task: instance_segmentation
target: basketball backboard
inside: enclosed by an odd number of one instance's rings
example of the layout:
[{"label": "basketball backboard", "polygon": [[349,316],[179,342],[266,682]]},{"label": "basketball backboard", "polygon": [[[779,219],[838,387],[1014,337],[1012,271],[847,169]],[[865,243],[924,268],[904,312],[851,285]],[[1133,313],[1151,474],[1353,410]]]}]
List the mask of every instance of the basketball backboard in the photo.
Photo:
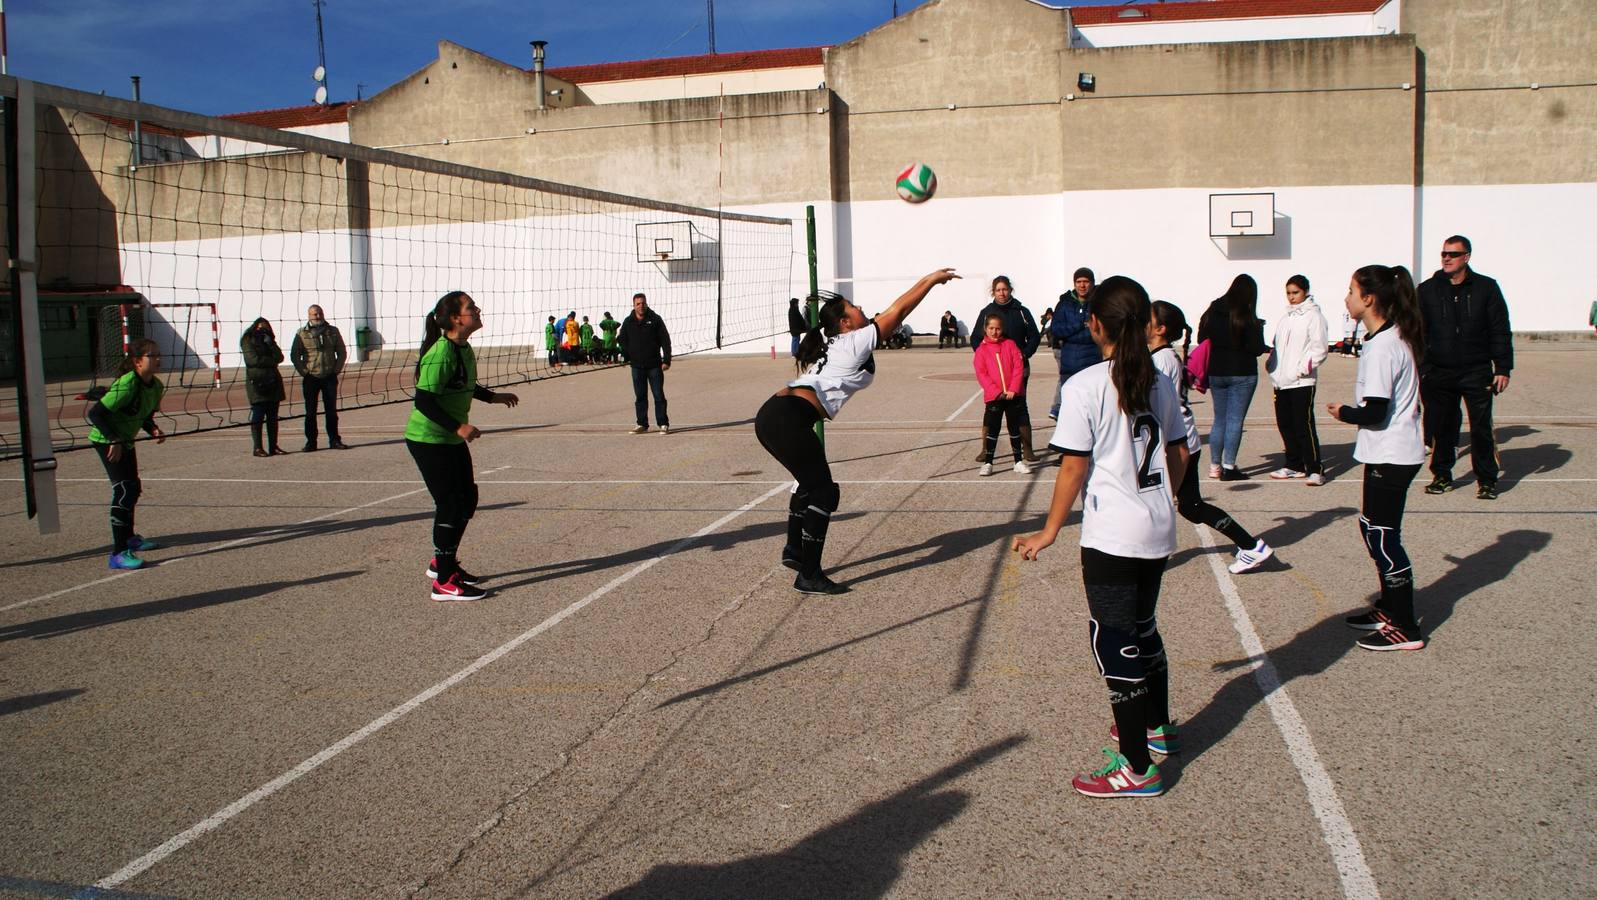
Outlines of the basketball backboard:
[{"label": "basketball backboard", "polygon": [[693,256],[692,225],[688,220],[655,223],[639,223],[635,226],[638,262],[665,262],[679,260],[691,260]]},{"label": "basketball backboard", "polygon": [[1274,209],[1275,194],[1271,193],[1223,193],[1209,195],[1210,213],[1210,237],[1271,236],[1275,234]]}]

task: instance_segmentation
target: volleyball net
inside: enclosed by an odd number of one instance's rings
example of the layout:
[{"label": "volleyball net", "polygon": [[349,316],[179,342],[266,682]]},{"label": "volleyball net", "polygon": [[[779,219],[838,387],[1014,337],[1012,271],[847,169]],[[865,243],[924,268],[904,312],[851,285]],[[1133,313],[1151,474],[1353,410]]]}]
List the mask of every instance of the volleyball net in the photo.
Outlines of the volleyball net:
[{"label": "volleyball net", "polygon": [[[8,259],[16,260],[0,314],[0,459],[25,457],[26,420],[43,421],[51,452],[86,446],[91,389],[109,383],[130,342],[148,337],[161,349],[166,392],[158,422],[169,435],[242,425],[249,419],[240,340],[257,317],[269,320],[284,358],[285,418],[303,414],[299,376],[290,364],[294,342],[312,304],[341,332],[348,358],[338,386],[340,409],[409,401],[424,317],[447,291],[466,290],[484,312],[485,328],[473,337],[481,383],[493,387],[525,383],[583,367],[553,368],[546,340],[551,317],[558,326],[573,311],[599,334],[606,312],[621,321],[640,291],[667,322],[676,355],[767,339],[784,328],[793,253],[791,221],[664,203],[390,152],[0,77],[7,116],[5,208],[32,211],[32,242],[14,224],[5,235]],[[32,385],[34,402],[9,382],[25,383],[30,357],[38,362],[43,385]],[[28,292],[36,292],[36,314],[22,309]]]}]

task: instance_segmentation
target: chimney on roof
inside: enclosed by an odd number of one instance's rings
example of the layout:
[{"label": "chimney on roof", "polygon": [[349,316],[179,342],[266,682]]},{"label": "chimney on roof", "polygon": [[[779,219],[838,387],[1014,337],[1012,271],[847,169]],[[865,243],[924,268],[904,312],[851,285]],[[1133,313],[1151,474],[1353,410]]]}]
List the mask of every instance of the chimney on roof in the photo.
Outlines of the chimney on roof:
[{"label": "chimney on roof", "polygon": [[546,41],[535,40],[531,42],[533,58],[533,69],[535,77],[535,88],[537,95],[537,109],[542,110],[546,109],[545,71],[544,65]]}]

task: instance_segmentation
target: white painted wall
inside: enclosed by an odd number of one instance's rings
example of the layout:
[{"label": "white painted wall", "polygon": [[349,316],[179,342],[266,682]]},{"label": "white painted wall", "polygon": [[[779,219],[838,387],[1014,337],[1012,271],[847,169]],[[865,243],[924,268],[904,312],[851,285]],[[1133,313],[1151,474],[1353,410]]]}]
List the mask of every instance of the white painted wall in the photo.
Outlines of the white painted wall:
[{"label": "white painted wall", "polygon": [[[194,156],[207,159],[222,158],[273,152],[282,152],[286,149],[281,146],[223,137],[216,135],[190,136],[184,139]],[[291,128],[283,130],[347,143],[350,139],[348,122],[342,122]]]},{"label": "white painted wall", "polygon": [[1133,19],[1120,23],[1075,27],[1071,45],[1078,47],[1106,47],[1188,43],[1207,43],[1378,35],[1398,32],[1400,0],[1392,0],[1373,13],[1289,16],[1204,20],[1152,21]]},{"label": "white painted wall", "polygon": [[815,89],[825,81],[824,68],[819,65],[798,67],[739,71],[603,82],[579,83],[578,87],[586,98],[595,105],[604,104],[714,96],[723,92],[727,94],[750,94]]}]

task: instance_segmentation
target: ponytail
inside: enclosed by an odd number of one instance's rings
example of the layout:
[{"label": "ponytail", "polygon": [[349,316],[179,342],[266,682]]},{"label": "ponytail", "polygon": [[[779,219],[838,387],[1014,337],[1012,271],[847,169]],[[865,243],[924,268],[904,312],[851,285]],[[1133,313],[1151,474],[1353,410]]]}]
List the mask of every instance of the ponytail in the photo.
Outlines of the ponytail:
[{"label": "ponytail", "polygon": [[447,293],[440,298],[434,309],[427,314],[424,319],[423,337],[414,373],[419,376],[421,360],[432,346],[447,332],[449,317],[461,310],[469,296],[465,291],[456,290]]},{"label": "ponytail", "polygon": [[1156,370],[1147,347],[1146,332],[1151,316],[1151,302],[1145,289],[1138,282],[1123,276],[1113,276],[1096,286],[1089,301],[1089,314],[1099,320],[1101,326],[1113,343],[1111,378],[1119,396],[1119,407],[1128,417],[1151,408],[1151,394],[1156,380]]},{"label": "ponytail", "polygon": [[113,379],[134,371],[134,361],[138,358],[145,356],[151,353],[159,351],[159,346],[156,341],[146,338],[133,340],[129,345],[128,353],[118,365],[113,375]]},{"label": "ponytail", "polygon": [[1373,297],[1376,312],[1394,325],[1402,340],[1407,343],[1417,365],[1423,360],[1424,346],[1424,328],[1416,291],[1411,274],[1404,266],[1389,267],[1380,265],[1367,265],[1355,271],[1353,278],[1361,294]]},{"label": "ponytail", "polygon": [[826,291],[821,291],[808,297],[808,302],[820,303],[817,313],[817,324],[806,330],[795,357],[796,370],[800,374],[824,355],[826,339],[839,333],[847,298],[841,295]]},{"label": "ponytail", "polygon": [[[1161,300],[1152,302],[1150,306],[1151,321],[1165,329],[1167,340],[1172,333],[1180,332],[1181,337],[1180,357],[1184,374],[1193,333],[1182,310],[1170,302]],[[1176,386],[1184,403],[1187,398],[1190,379],[1184,375]]]}]

